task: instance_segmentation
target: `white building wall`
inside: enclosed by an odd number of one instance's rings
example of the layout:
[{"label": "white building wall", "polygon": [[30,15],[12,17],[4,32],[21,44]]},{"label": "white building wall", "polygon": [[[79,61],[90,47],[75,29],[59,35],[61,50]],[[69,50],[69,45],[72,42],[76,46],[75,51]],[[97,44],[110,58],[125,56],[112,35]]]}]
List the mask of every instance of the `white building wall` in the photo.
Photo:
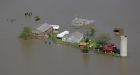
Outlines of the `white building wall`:
[{"label": "white building wall", "polygon": [[120,46],[120,55],[124,57],[125,56],[127,56],[127,37],[125,36],[119,36],[121,37]]}]

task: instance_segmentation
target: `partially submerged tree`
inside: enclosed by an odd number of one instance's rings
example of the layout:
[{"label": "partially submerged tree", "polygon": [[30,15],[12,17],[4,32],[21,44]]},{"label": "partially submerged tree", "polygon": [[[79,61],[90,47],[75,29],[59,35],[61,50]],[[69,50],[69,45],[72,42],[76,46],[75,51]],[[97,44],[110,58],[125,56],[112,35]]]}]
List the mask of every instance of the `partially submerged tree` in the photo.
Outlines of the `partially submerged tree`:
[{"label": "partially submerged tree", "polygon": [[111,36],[108,34],[101,34],[97,39],[97,43],[103,45],[107,44],[111,39]]},{"label": "partially submerged tree", "polygon": [[27,40],[25,39],[31,39],[33,35],[32,36],[32,32],[30,28],[28,27],[24,27],[20,35],[20,38]]},{"label": "partially submerged tree", "polygon": [[90,30],[90,35],[89,33],[90,37],[94,37],[95,33],[96,32],[95,27],[91,27]]},{"label": "partially submerged tree", "polygon": [[85,39],[87,38],[90,39],[88,38],[93,38],[95,35],[95,31],[96,33],[95,27],[91,27],[85,34]]}]

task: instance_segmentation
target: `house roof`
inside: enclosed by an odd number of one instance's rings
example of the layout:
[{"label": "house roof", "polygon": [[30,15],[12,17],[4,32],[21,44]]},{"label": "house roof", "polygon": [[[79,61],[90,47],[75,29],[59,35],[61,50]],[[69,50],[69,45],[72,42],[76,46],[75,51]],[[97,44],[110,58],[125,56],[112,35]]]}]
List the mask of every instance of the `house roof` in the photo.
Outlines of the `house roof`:
[{"label": "house roof", "polygon": [[86,21],[86,19],[78,18],[76,18],[72,21],[75,22],[81,22]]},{"label": "house roof", "polygon": [[83,34],[79,32],[73,32],[75,33],[68,34],[63,37],[62,40],[69,42],[75,42],[79,43],[83,38]]},{"label": "house roof", "polygon": [[87,20],[85,19],[79,18],[75,18],[74,20],[85,21]]},{"label": "house roof", "polygon": [[77,17],[72,21],[75,22],[87,22],[91,23],[96,22],[94,20],[90,20],[81,18],[77,18]]},{"label": "house roof", "polygon": [[45,23],[40,26],[41,27],[35,28],[39,31],[44,32],[51,28],[53,26],[51,26],[47,23]]},{"label": "house roof", "polygon": [[73,32],[75,33],[68,34],[63,37],[65,37],[70,38],[68,37],[73,38],[79,38],[79,40],[82,36],[83,38],[83,34],[79,32]]},{"label": "house roof", "polygon": [[75,33],[71,33],[71,36],[76,38],[80,38],[83,37],[83,34],[79,32],[73,32]]},{"label": "house roof", "polygon": [[37,33],[37,34],[41,33],[41,31],[35,30],[33,30],[32,33]]},{"label": "house roof", "polygon": [[67,38],[71,37],[71,34],[68,34],[64,35],[65,38]]}]

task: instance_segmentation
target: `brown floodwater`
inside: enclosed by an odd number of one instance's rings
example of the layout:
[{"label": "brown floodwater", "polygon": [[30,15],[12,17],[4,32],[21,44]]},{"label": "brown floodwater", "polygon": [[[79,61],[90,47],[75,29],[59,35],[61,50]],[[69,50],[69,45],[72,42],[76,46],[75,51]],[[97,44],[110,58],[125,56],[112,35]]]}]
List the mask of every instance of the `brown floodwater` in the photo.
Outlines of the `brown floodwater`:
[{"label": "brown floodwater", "polygon": [[[139,51],[140,40],[139,42],[140,34],[139,28],[140,22],[140,11],[139,6],[140,0],[0,0],[0,57],[0,75],[139,75],[140,63],[140,49]],[[21,31],[24,26],[28,26],[32,28],[36,28],[40,24],[46,22],[53,24],[59,24],[61,27],[61,31],[67,29],[71,31],[84,31],[84,29],[70,29],[72,19],[76,17],[87,18],[96,20],[96,28],[98,33],[108,33],[112,35],[113,28],[117,27],[121,27],[125,29],[125,33],[128,37],[128,56],[124,58],[110,56],[93,53],[88,54],[84,54],[78,49],[71,47],[52,44],[51,45],[45,44],[43,40],[27,40],[25,41],[18,38]],[[34,14],[30,17],[24,17],[24,13],[29,11]],[[40,16],[41,20],[37,22],[34,21],[34,16]]]}]

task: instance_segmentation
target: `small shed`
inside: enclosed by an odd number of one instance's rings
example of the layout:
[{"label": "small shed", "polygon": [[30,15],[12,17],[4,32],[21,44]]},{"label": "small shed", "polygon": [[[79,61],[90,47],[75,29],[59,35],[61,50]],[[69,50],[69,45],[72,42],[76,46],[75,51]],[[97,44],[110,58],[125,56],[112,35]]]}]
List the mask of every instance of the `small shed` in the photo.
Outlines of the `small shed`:
[{"label": "small shed", "polygon": [[67,34],[69,34],[69,31],[64,31],[60,33],[58,35],[57,33],[57,38],[61,38],[61,39]]},{"label": "small shed", "polygon": [[53,27],[53,30],[59,30],[60,26],[58,25],[49,25]]}]

